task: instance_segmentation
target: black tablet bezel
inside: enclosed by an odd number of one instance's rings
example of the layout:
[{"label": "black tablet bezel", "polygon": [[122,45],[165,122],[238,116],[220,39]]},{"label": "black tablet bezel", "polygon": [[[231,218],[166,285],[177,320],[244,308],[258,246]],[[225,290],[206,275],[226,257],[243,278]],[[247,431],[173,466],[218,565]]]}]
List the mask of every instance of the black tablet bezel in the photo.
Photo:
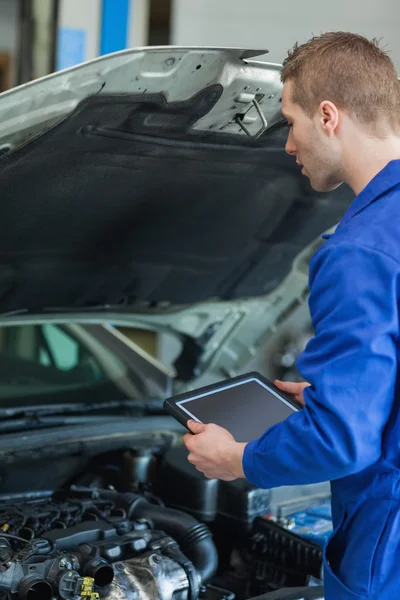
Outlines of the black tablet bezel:
[{"label": "black tablet bezel", "polygon": [[200,395],[204,395],[219,391],[222,388],[249,380],[257,380],[276,396],[278,400],[291,405],[295,411],[302,409],[302,405],[293,398],[279,389],[269,380],[258,372],[254,371],[245,374],[223,380],[216,383],[212,384],[170,397],[163,402],[164,410],[172,416],[181,424],[188,429],[187,424],[189,420],[194,420],[201,421],[188,415],[178,404],[183,401],[192,399]]}]

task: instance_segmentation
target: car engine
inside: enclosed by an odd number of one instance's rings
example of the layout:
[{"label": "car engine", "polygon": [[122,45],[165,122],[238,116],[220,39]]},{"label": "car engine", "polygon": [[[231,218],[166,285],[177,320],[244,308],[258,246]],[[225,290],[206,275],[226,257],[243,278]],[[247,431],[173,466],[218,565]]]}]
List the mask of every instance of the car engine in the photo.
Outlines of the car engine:
[{"label": "car engine", "polygon": [[97,456],[92,465],[57,491],[37,490],[0,496],[0,600],[17,600],[244,600],[279,589],[291,586],[308,586],[310,577],[319,578],[322,553],[316,546],[291,534],[268,520],[271,492],[256,488],[244,480],[225,482],[207,479],[187,461],[187,451],[182,447],[171,447],[166,450],[143,448]]},{"label": "car engine", "polygon": [[199,597],[201,586],[214,575],[217,567],[217,552],[208,528],[188,515],[148,502],[143,496],[106,490],[72,489],[69,494],[55,494],[49,497],[37,497],[21,503],[3,504],[0,508],[0,598],[9,598],[16,594],[20,600],[41,600],[86,598],[90,599],[105,598],[112,600],[155,599],[195,599]]}]

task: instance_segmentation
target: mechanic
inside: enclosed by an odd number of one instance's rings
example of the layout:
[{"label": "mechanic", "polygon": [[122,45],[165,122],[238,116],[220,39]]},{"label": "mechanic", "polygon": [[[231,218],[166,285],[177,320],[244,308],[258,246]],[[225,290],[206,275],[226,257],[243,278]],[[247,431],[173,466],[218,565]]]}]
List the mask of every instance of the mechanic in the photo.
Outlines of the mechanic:
[{"label": "mechanic", "polygon": [[310,290],[309,305],[315,334],[296,363],[305,383],[276,383],[283,390],[293,394],[304,403],[304,408],[270,429],[258,439],[245,444],[238,444],[227,431],[213,424],[201,424],[191,421],[184,442],[189,452],[188,458],[206,477],[227,480],[244,477],[257,486],[265,488],[331,481],[333,532],[324,551],[324,580],[326,600],[394,600],[400,597],[400,440],[399,312],[400,292],[400,86],[393,63],[377,42],[352,33],[329,32],[294,47],[285,59],[281,75],[283,86],[282,114],[288,120],[289,130],[286,151],[295,158],[316,191],[331,191],[345,182],[357,196],[334,232],[313,256],[310,266]]}]

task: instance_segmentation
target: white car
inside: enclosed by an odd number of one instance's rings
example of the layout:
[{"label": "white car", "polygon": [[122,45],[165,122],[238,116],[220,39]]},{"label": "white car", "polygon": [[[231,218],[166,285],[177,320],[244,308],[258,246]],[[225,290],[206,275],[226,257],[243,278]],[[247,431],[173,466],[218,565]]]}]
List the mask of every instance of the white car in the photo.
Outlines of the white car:
[{"label": "white car", "polygon": [[[309,558],[299,557],[295,538],[263,537],[258,528],[268,512],[269,493],[242,482],[226,484],[204,478],[187,463],[181,443],[182,427],[162,412],[162,396],[197,386],[205,377],[220,379],[238,374],[281,325],[308,299],[308,259],[323,241],[321,235],[333,229],[354,197],[346,186],[330,194],[316,194],[284,148],[288,129],[281,115],[280,66],[256,60],[265,50],[166,47],[130,50],[103,57],[0,94],[0,530],[0,597],[39,600],[78,598],[190,600],[244,600],[263,593],[262,598],[322,598],[318,569],[321,561],[315,545],[306,546]],[[146,356],[118,332],[123,325],[176,335],[182,346],[171,370]]]}]

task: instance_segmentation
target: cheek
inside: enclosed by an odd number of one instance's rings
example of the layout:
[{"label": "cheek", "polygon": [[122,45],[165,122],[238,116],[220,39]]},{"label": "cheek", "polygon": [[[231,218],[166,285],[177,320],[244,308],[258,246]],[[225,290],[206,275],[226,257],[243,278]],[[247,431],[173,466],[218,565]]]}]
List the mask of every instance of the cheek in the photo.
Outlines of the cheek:
[{"label": "cheek", "polygon": [[306,138],[305,133],[300,126],[298,126],[292,128],[292,138],[293,140],[296,145],[305,146],[305,140]]},{"label": "cheek", "polygon": [[307,128],[299,127],[293,131],[293,139],[300,154],[300,157],[304,155],[314,155],[316,152],[318,155],[318,141]]}]

